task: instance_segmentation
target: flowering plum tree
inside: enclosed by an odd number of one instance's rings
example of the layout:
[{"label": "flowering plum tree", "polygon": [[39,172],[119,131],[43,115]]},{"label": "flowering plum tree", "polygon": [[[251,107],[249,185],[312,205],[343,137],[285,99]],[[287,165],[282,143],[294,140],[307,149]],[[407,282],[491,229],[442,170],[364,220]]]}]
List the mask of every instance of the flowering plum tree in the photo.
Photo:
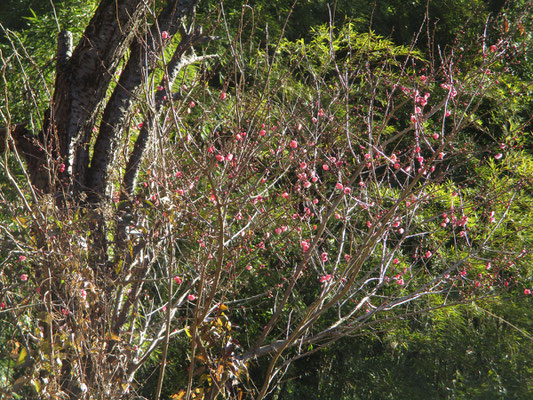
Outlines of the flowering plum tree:
[{"label": "flowering plum tree", "polygon": [[[14,124],[8,111],[3,112],[6,153],[1,164],[11,186],[1,190],[4,202],[11,196],[7,222],[3,229],[8,235],[0,296],[3,313],[19,321],[15,370],[6,373],[11,392],[63,398],[133,398],[137,395],[136,372],[157,355],[161,363],[155,398],[160,398],[171,344],[181,345],[187,366],[175,398],[266,398],[292,361],[348,335],[378,328],[388,321],[497,294],[502,289],[531,293],[523,284],[527,258],[525,227],[516,203],[531,186],[532,157],[520,152],[525,128],[520,105],[504,106],[498,111],[507,117],[506,136],[488,129],[488,108],[504,103],[510,66],[523,54],[520,30],[504,32],[496,43],[484,42],[462,55],[458,49],[443,50],[437,60],[372,34],[357,34],[351,25],[319,28],[310,43],[283,41],[249,51],[240,39],[226,35],[227,53],[197,55],[193,48],[215,39],[192,25],[195,1],[168,1],[161,7],[137,0],[102,1],[73,52],[68,32],[60,35],[55,82],[46,111],[30,124]],[[262,376],[251,380],[249,369],[259,362]],[[212,82],[215,69],[222,82]],[[12,171],[18,165],[22,174],[17,177]]]}]

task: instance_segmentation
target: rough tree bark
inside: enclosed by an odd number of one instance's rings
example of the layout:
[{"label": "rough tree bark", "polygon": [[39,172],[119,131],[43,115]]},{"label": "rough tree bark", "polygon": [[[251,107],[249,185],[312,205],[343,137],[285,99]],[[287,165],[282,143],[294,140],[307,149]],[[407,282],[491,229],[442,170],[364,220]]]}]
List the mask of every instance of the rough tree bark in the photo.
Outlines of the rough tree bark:
[{"label": "rough tree bark", "polygon": [[[117,145],[124,134],[125,122],[130,115],[139,90],[144,81],[153,71],[166,42],[159,33],[165,31],[171,36],[177,33],[185,18],[194,12],[198,0],[168,1],[155,22],[148,28],[146,18],[154,3],[137,0],[102,0],[77,47],[72,51],[72,35],[66,31],[59,34],[55,88],[52,103],[43,122],[43,128],[36,136],[21,123],[8,131],[14,139],[18,149],[27,161],[32,184],[43,193],[54,193],[67,201],[79,203],[82,192],[90,199],[88,203],[97,203],[105,193],[109,184],[108,175]],[[108,101],[104,98],[119,65],[128,49],[130,54],[123,72]],[[184,31],[185,39],[177,53],[179,58],[195,43]],[[8,128],[3,128],[0,133],[5,140]],[[91,155],[90,146],[95,137],[94,150]]]},{"label": "rough tree bark", "polygon": [[[159,11],[154,0],[102,0],[78,44],[72,49],[72,35],[67,31],[61,32],[58,39],[55,86],[52,100],[40,132],[31,132],[25,123],[0,129],[1,148],[2,152],[14,145],[19,153],[24,156],[29,179],[37,193],[53,195],[60,210],[87,209],[94,213],[90,249],[96,281],[102,282],[103,294],[91,318],[93,332],[99,332],[100,340],[111,331],[111,337],[120,331],[140,290],[141,282],[135,287],[129,300],[117,305],[113,312],[115,319],[111,325],[102,315],[112,312],[107,304],[115,268],[109,268],[103,275],[97,266],[110,262],[105,242],[106,226],[105,217],[96,210],[110,184],[109,173],[113,165],[115,153],[127,130],[127,122],[137,101],[140,89],[161,59],[162,51],[179,29],[182,39],[166,69],[166,88],[170,88],[180,68],[186,63],[186,53],[195,44],[206,39],[199,30],[185,29],[185,19],[193,16],[198,0],[168,0]],[[88,353],[82,356],[73,352],[63,360],[56,393],[67,398],[80,398],[88,386],[101,387],[100,395],[115,399],[128,394],[128,386],[140,364],[123,362],[124,349],[113,340],[105,340],[105,359]],[[139,166],[147,147],[158,109],[163,101],[163,93],[157,93],[157,104],[137,140],[124,178],[125,192],[132,193]],[[48,294],[51,305],[59,297],[69,295],[52,279]],[[145,250],[146,243],[140,243],[122,266],[126,271],[137,255]],[[145,261],[132,270],[132,277],[142,278],[148,267]],[[106,97],[121,62],[126,64],[109,98]],[[36,266],[36,276],[43,276],[54,271],[52,266]],[[62,327],[49,325],[47,329],[49,343],[54,343],[54,333]],[[81,335],[76,319],[67,319],[71,331]],[[118,254],[122,254],[119,248],[122,243],[118,239],[114,246]]]},{"label": "rough tree bark", "polygon": [[[194,45],[213,39],[185,22],[194,11],[198,0],[168,0],[158,9],[155,0],[103,0],[74,51],[70,33],[62,32],[58,42],[55,89],[40,132],[33,133],[24,123],[0,129],[0,152],[14,146],[25,158],[28,176],[36,192],[55,199],[52,216],[43,218],[37,244],[26,245],[37,261],[30,266],[43,314],[36,371],[51,398],[133,398],[135,372],[162,346],[163,350],[156,400],[161,391],[169,337],[179,334],[190,344],[186,387],[176,397],[193,398],[196,381],[209,399],[225,396],[243,397],[238,385],[249,386],[249,396],[264,399],[293,359],[378,323],[411,315],[411,310],[397,311],[401,306],[444,293],[442,304],[420,306],[423,312],[467,299],[483,285],[489,290],[499,282],[487,272],[474,276],[481,263],[475,263],[468,279],[467,260],[498,260],[499,254],[486,246],[512,205],[500,206],[500,221],[496,223],[494,207],[477,212],[477,198],[458,197],[453,186],[439,193],[443,180],[453,175],[465,156],[454,149],[455,136],[471,124],[468,116],[476,114],[485,93],[468,89],[483,86],[485,73],[465,75],[463,86],[454,74],[454,60],[444,62],[440,73],[414,80],[406,66],[413,61],[411,49],[392,51],[387,43],[376,45],[386,57],[379,69],[368,67],[373,46],[346,60],[346,71],[341,73],[331,40],[331,54],[336,67],[315,78],[317,89],[304,85],[302,94],[285,92],[289,70],[276,65],[280,52],[256,65],[255,75],[261,76],[257,99],[244,88],[250,84],[234,50],[237,75],[223,85],[235,86],[235,103],[224,89],[220,94],[206,86],[204,105],[192,95],[178,108],[172,88],[182,66],[207,58],[187,54]],[[146,190],[135,193],[139,169],[156,129],[169,134],[160,136],[161,164],[146,170]],[[244,382],[248,364],[261,357],[270,359],[260,387]],[[237,325],[253,313],[258,326],[240,327],[247,344],[233,340],[228,306],[236,308]],[[482,240],[471,242],[466,225],[469,214],[488,226]],[[144,120],[134,140],[126,136],[136,107],[142,101]],[[169,57],[162,50],[179,31],[180,42]],[[449,255],[446,240],[460,242],[461,255]],[[302,61],[302,75],[315,76],[315,66]],[[503,187],[483,200],[493,205],[503,191]],[[161,67],[164,75],[155,91],[155,69]],[[478,69],[485,72],[492,61],[487,56]],[[122,165],[115,167],[118,150],[123,149]],[[118,81],[114,82],[119,64],[124,63]],[[425,81],[443,83],[432,90]],[[120,188],[119,198],[111,198],[111,191]],[[279,79],[271,71],[277,67],[282,72]],[[320,100],[323,83],[329,92]],[[424,111],[431,89],[432,102]],[[404,66],[397,63],[397,57],[406,59]]]}]

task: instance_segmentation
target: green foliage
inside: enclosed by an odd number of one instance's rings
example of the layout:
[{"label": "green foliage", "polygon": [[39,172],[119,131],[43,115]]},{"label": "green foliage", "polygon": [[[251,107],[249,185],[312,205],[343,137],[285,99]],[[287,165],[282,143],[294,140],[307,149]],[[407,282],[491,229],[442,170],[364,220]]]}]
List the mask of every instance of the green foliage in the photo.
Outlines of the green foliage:
[{"label": "green foliage", "polygon": [[323,399],[421,399],[436,398],[463,399],[529,399],[533,383],[531,372],[533,367],[531,350],[532,332],[530,299],[521,298],[512,301],[508,299],[496,299],[471,305],[445,309],[405,322],[398,321],[388,328],[386,332],[365,332],[360,336],[340,341],[330,348],[314,354],[304,361],[295,361],[278,392],[278,399],[318,398]]},{"label": "green foliage", "polygon": [[[25,23],[24,29],[17,31],[9,31],[9,25],[0,27],[0,33],[6,37],[0,44],[0,50],[7,68],[6,75],[8,97],[1,96],[0,103],[1,109],[9,109],[13,121],[30,121],[38,128],[43,114],[50,102],[55,74],[55,57],[57,45],[57,35],[62,30],[70,30],[73,34],[75,47],[97,6],[97,0],[85,0],[81,2],[73,0],[66,0],[55,4],[55,8],[51,7],[49,2],[37,6],[36,11],[30,8],[30,14],[24,17]],[[12,8],[14,13],[24,8]]]},{"label": "green foliage", "polygon": [[[517,44],[530,45],[519,29],[512,42],[499,43],[495,51],[476,43],[489,8],[481,2],[432,2],[428,14],[441,18],[434,44],[450,44],[468,20],[464,52],[456,59],[444,51],[442,69],[436,70],[435,47],[407,47],[424,16],[426,2],[376,2],[374,30],[369,31],[369,2],[338,2],[336,13],[351,14],[361,6],[361,16],[328,27],[325,13],[313,15],[321,23],[308,30],[301,19],[287,25],[288,36],[277,41],[290,6],[281,2],[242,7],[225,1],[226,17],[232,29],[244,14],[241,36],[230,42],[220,61],[202,67],[188,66],[180,75],[176,99],[159,117],[156,143],[149,152],[135,199],[110,204],[101,213],[109,219],[98,226],[96,211],[69,210],[61,215],[48,198],[35,206],[43,215],[30,220],[32,211],[6,201],[22,200],[9,191],[1,215],[1,225],[11,236],[11,248],[2,249],[1,295],[8,308],[0,313],[0,343],[5,343],[0,364],[0,384],[5,387],[22,376],[20,396],[30,397],[51,381],[58,367],[74,353],[103,354],[111,343],[128,354],[139,354],[151,345],[147,337],[166,322],[165,308],[174,298],[172,330],[164,395],[182,398],[191,372],[191,383],[201,394],[232,382],[251,397],[264,378],[271,356],[241,366],[232,355],[253,345],[273,316],[286,288],[295,283],[268,340],[283,338],[315,309],[318,298],[325,305],[350,281],[355,291],[343,295],[305,330],[310,336],[335,324],[344,311],[354,310],[340,325],[355,337],[337,341],[331,348],[321,348],[338,337],[327,337],[287,349],[282,356],[296,359],[272,395],[281,399],[526,398],[532,389],[531,300],[523,291],[533,285],[531,270],[533,165],[530,127],[531,89]],[[0,105],[11,110],[13,118],[31,119],[37,127],[51,96],[57,20],[50,15],[32,15],[29,29],[11,36],[11,47],[2,47],[11,95]],[[134,286],[122,268],[142,243],[151,249],[145,266],[152,275],[122,333],[110,333],[109,311],[99,303],[113,295],[127,302]],[[102,224],[108,229],[106,254],[115,261],[113,286],[98,277],[100,266],[88,249]],[[67,2],[58,11],[58,22],[80,35],[96,4]],[[155,350],[140,372],[138,392],[150,397],[156,385],[162,351]],[[390,209],[396,213],[383,240],[361,245]],[[127,144],[131,148],[143,119],[151,112],[151,102],[140,103]],[[388,310],[388,303],[427,289],[424,300]],[[295,5],[295,18],[326,9],[322,1]],[[302,249],[323,223],[326,231],[310,255]],[[126,217],[129,231],[123,249],[114,228]],[[435,167],[426,181],[415,173],[424,160]],[[351,190],[329,215],[324,212],[340,196],[339,182]],[[265,15],[271,30],[247,18],[255,13]],[[277,38],[265,44],[253,40],[255,31]],[[208,317],[194,325],[201,306],[207,299]],[[43,274],[23,281],[17,275],[26,269]],[[424,112],[414,112],[425,92],[430,100]],[[60,328],[50,336],[42,330],[52,319]],[[356,272],[352,260],[371,247]],[[45,290],[56,294],[54,305],[44,304]],[[42,312],[36,319],[29,305],[37,302]],[[349,173],[369,164],[352,183]],[[221,20],[205,22],[215,30],[223,28]],[[40,237],[28,221],[42,223]],[[77,341],[67,334],[72,325],[81,339]],[[368,302],[357,287],[370,287]],[[305,187],[312,175],[320,185]],[[160,70],[151,79],[158,83],[164,74]],[[36,337],[34,344],[22,343],[24,337]],[[24,99],[25,91],[31,93],[31,108]],[[451,307],[481,297],[474,304]],[[30,72],[16,85],[22,71]],[[390,25],[398,29],[388,38]],[[412,181],[412,190],[401,199]],[[313,354],[299,361],[305,351]],[[165,58],[177,43],[177,35]],[[209,299],[212,284],[217,290]]]}]

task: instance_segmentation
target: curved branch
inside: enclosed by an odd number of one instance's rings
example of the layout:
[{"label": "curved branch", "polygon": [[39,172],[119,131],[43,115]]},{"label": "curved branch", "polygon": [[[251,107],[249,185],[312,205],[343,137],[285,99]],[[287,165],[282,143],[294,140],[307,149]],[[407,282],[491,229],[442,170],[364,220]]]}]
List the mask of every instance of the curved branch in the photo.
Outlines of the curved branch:
[{"label": "curved branch", "polygon": [[57,58],[62,67],[57,71],[53,101],[49,119],[44,125],[48,141],[56,141],[57,156],[66,164],[68,173],[74,185],[74,193],[79,192],[79,187],[83,186],[88,165],[88,146],[92,133],[92,129],[100,105],[104,98],[114,72],[131,41],[147,8],[142,0],[103,0],[100,4],[71,57],[67,60],[69,45],[63,47],[64,41],[60,41],[58,56],[63,52],[66,56]]},{"label": "curved branch", "polygon": [[169,2],[161,12],[156,23],[152,27],[146,36],[145,40],[136,40],[132,45],[130,58],[108,103],[103,115],[99,133],[95,143],[94,152],[87,178],[87,187],[91,201],[96,202],[105,192],[108,182],[108,178],[112,161],[134,101],[144,79],[152,73],[158,60],[156,56],[160,50],[161,38],[160,31],[167,31],[171,36],[177,32],[180,20],[194,11],[198,0],[192,0],[182,1],[174,0]]},{"label": "curved branch", "polygon": [[[135,142],[134,147],[127,164],[123,182],[124,194],[128,196],[132,196],[135,188],[141,160],[148,145],[152,129],[154,125],[154,121],[163,104],[167,92],[164,90],[156,93],[155,106],[155,111],[150,113],[144,121],[140,132]],[[194,63],[215,56],[202,56],[184,57],[184,53],[194,45],[195,41],[189,37],[185,37],[176,50],[173,57],[168,66],[168,80],[169,86],[171,88],[179,71],[186,65]],[[159,84],[164,87],[165,82],[163,81]]]}]

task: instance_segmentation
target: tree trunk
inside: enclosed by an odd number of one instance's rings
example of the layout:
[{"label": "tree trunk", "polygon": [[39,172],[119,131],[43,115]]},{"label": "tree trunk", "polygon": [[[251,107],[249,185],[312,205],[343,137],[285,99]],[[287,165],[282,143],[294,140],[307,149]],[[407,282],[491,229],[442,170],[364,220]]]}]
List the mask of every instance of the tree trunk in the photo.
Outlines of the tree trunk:
[{"label": "tree trunk", "polygon": [[[167,34],[162,38],[161,32],[165,31],[173,37],[183,25],[184,19],[194,13],[197,0],[168,0],[154,23],[150,27],[148,21],[155,6],[154,0],[102,0],[77,46],[72,51],[72,35],[65,31],[60,33],[58,42],[55,87],[51,104],[46,112],[42,130],[35,137],[24,123],[0,129],[0,149],[3,153],[14,145],[17,151],[24,156],[29,178],[37,194],[51,194],[66,220],[72,217],[71,211],[78,209],[88,211],[90,238],[87,253],[87,260],[98,295],[93,301],[91,315],[81,314],[90,327],[78,327],[79,316],[65,317],[62,323],[46,322],[49,342],[53,345],[59,331],[68,332],[73,337],[82,337],[104,353],[87,352],[82,356],[77,351],[61,349],[68,355],[62,360],[57,390],[65,397],[73,399],[82,397],[85,385],[93,385],[92,392],[98,398],[126,398],[132,377],[125,367],[130,363],[125,352],[132,351],[115,340],[124,324],[137,297],[119,304],[114,281],[116,273],[114,268],[108,268],[107,227],[110,217],[104,213],[107,189],[111,184],[109,175],[119,143],[123,141],[132,108],[138,100],[140,89],[154,71],[164,48],[169,42]],[[75,304],[77,300],[61,285],[63,272],[51,260],[50,265],[35,265],[35,274],[44,278],[50,271],[50,292],[53,298],[51,303]],[[182,39],[168,68],[169,89],[173,82],[184,54],[202,36],[196,31],[190,34],[182,32]],[[152,131],[144,128],[129,162],[128,189],[133,191],[134,181]],[[141,245],[139,250],[133,250],[122,265],[123,271],[128,271],[143,249]],[[124,69],[108,100],[107,94],[120,62],[126,63]],[[134,277],[143,278],[148,267],[145,261],[130,270]],[[114,250],[118,254],[127,253],[120,247],[124,242],[116,241]],[[120,317],[111,324],[111,312]],[[143,283],[139,283],[135,290],[140,293]],[[48,310],[61,314],[61,308]],[[154,121],[149,121],[146,126],[153,126]],[[158,117],[152,112],[151,118]]]}]

